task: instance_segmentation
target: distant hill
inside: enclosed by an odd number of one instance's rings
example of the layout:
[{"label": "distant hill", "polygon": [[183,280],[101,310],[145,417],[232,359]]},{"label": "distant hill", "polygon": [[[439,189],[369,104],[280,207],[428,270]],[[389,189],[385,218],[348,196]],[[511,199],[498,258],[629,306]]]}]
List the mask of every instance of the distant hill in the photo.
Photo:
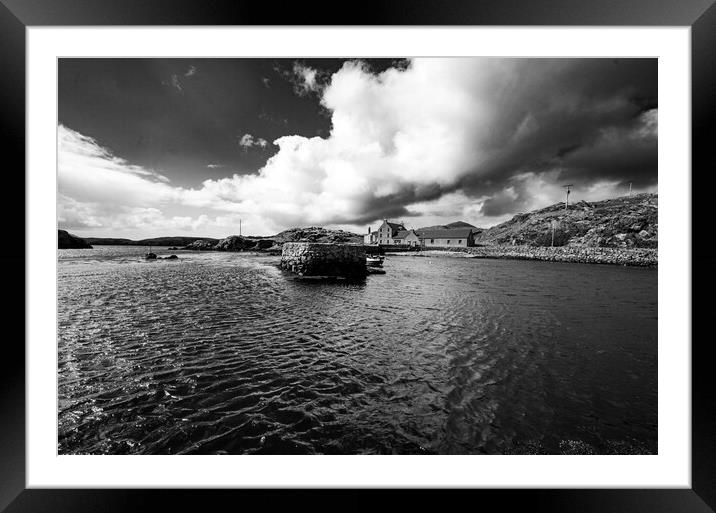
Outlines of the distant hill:
[{"label": "distant hill", "polygon": [[564,203],[558,203],[539,210],[515,215],[512,219],[484,231],[476,237],[476,243],[485,245],[504,244],[539,246],[550,246],[552,242],[552,222],[555,221],[554,246],[568,246],[658,248],[658,194],[636,194],[631,196],[627,196],[595,202],[582,201],[569,205],[569,209],[565,210]]},{"label": "distant hill", "polygon": [[134,240],[119,238],[97,238],[89,237],[85,239],[92,244],[97,245],[114,245],[165,246],[186,246],[198,240],[205,240],[215,244],[219,241],[219,239],[196,237],[169,236],[138,240]]},{"label": "distant hill", "polygon": [[363,239],[362,235],[352,233],[339,230],[331,230],[320,227],[291,228],[272,236],[240,236],[234,235],[221,239],[201,237],[160,237],[148,239],[136,240],[121,238],[104,238],[90,237],[86,239],[89,243],[96,245],[108,245],[177,246],[185,249],[202,250],[234,251],[255,250],[266,250],[273,247],[279,249],[284,242],[295,242],[299,241],[316,242],[347,243],[362,243]]},{"label": "distant hill", "polygon": [[419,228],[415,230],[417,232],[421,230],[451,229],[458,228],[472,228],[479,232],[483,228],[478,228],[473,225],[463,221],[458,221],[450,223],[443,225],[438,225],[423,227]]},{"label": "distant hill", "polygon": [[92,245],[86,241],[86,240],[71,234],[64,230],[58,230],[58,249],[91,249]]},{"label": "distant hill", "polygon": [[119,238],[102,238],[88,237],[84,239],[91,244],[96,245],[133,245],[137,243],[129,239]]}]

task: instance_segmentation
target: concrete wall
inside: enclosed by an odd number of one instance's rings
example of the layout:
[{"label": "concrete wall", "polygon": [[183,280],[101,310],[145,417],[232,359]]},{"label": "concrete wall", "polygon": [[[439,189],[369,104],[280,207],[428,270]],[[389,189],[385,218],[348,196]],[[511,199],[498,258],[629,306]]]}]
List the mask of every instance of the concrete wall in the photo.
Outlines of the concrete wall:
[{"label": "concrete wall", "polygon": [[320,243],[298,242],[288,242],[283,244],[281,263],[281,268],[302,276],[341,276],[348,277],[366,275],[366,253],[363,245]]}]

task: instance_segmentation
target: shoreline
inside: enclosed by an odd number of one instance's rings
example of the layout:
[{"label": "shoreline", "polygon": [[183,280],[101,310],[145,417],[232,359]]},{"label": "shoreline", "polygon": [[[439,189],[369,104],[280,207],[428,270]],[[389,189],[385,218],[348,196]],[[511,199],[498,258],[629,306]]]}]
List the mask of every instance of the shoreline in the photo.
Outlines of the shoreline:
[{"label": "shoreline", "polygon": [[462,258],[480,258],[526,260],[534,260],[556,262],[596,264],[606,264],[637,267],[658,267],[658,250],[649,248],[616,248],[571,246],[553,247],[511,246],[499,246],[481,246],[443,250],[434,249],[415,252],[394,252],[386,251],[386,253],[395,256],[428,256]]}]

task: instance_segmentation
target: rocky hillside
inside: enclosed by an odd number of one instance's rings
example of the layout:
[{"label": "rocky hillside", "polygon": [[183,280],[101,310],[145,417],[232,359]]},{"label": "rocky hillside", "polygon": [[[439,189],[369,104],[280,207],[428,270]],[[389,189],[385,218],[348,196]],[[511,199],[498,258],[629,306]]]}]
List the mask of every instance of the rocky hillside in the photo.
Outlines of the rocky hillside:
[{"label": "rocky hillside", "polygon": [[197,240],[186,245],[183,249],[192,250],[239,251],[280,251],[283,242],[297,242],[301,241],[312,242],[353,243],[362,243],[363,236],[339,230],[330,230],[319,227],[309,227],[307,228],[293,228],[268,237],[248,237],[233,235],[220,240],[204,239]]},{"label": "rocky hillside", "polygon": [[58,230],[58,249],[90,249],[93,247],[87,241],[81,238],[71,234],[64,230]]},{"label": "rocky hillside", "polygon": [[475,239],[477,244],[492,245],[496,244],[542,246],[550,246],[552,242],[552,223],[555,222],[554,239],[554,246],[571,246],[633,248],[656,248],[658,244],[658,194],[637,194],[595,202],[581,201],[571,205],[566,211],[562,202],[536,211],[518,214],[508,221],[484,231]]},{"label": "rocky hillside", "polygon": [[274,236],[268,238],[279,244],[286,242],[308,242],[331,243],[362,243],[364,239],[362,235],[352,233],[341,230],[331,230],[320,227],[309,227],[305,228],[294,228],[286,230]]},{"label": "rocky hillside", "polygon": [[259,239],[233,235],[219,241],[213,248],[214,250],[223,251],[261,250],[269,248],[274,245],[274,241],[267,239]]}]

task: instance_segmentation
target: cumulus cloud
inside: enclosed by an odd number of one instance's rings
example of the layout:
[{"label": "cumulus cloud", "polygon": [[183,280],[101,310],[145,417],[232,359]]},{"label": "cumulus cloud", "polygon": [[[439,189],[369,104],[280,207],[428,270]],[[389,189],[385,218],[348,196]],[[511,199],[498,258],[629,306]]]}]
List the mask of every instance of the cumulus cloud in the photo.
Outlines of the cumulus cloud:
[{"label": "cumulus cloud", "polygon": [[433,201],[456,191],[482,204],[482,217],[495,217],[534,205],[541,206],[561,199],[560,181],[568,180],[575,184],[574,198],[586,195],[595,184],[610,183],[614,193],[622,180],[633,181],[636,187],[648,188],[656,185],[656,65],[649,61],[482,59],[415,59],[409,65],[374,74],[359,62],[346,62],[321,92],[321,103],[331,114],[332,128],[328,138],[284,136],[274,142],[280,149],[257,174],[223,179],[209,186],[246,207],[258,208],[266,215],[286,225],[310,223],[364,223],[383,217],[402,217],[420,214],[412,205]]},{"label": "cumulus cloud", "polygon": [[[592,199],[626,192],[625,183],[633,182],[635,190],[655,190],[657,181],[657,142],[656,64],[654,60],[558,59],[415,59],[377,74],[358,61],[350,61],[324,81],[317,70],[296,64],[292,73],[300,79],[301,91],[318,93],[320,104],[331,115],[331,131],[326,137],[282,136],[273,142],[279,149],[257,173],[204,181],[196,190],[171,187],[152,171],[136,168],[94,148],[101,164],[86,187],[79,179],[91,170],[61,167],[62,193],[76,200],[102,202],[89,192],[108,185],[97,195],[127,198],[127,207],[137,208],[145,200],[219,211],[212,221],[229,216],[250,216],[266,230],[309,225],[363,225],[382,218],[451,217],[487,226],[516,213],[563,200],[562,183],[574,183],[572,199]],[[243,149],[267,146],[267,141],[245,133],[238,142]],[[95,147],[94,142],[76,133],[70,137]],[[78,178],[68,181],[63,174]]]},{"label": "cumulus cloud", "polygon": [[253,136],[253,135],[246,133],[239,140],[239,145],[245,150],[252,147],[259,147],[264,148],[269,144],[265,139]]}]

